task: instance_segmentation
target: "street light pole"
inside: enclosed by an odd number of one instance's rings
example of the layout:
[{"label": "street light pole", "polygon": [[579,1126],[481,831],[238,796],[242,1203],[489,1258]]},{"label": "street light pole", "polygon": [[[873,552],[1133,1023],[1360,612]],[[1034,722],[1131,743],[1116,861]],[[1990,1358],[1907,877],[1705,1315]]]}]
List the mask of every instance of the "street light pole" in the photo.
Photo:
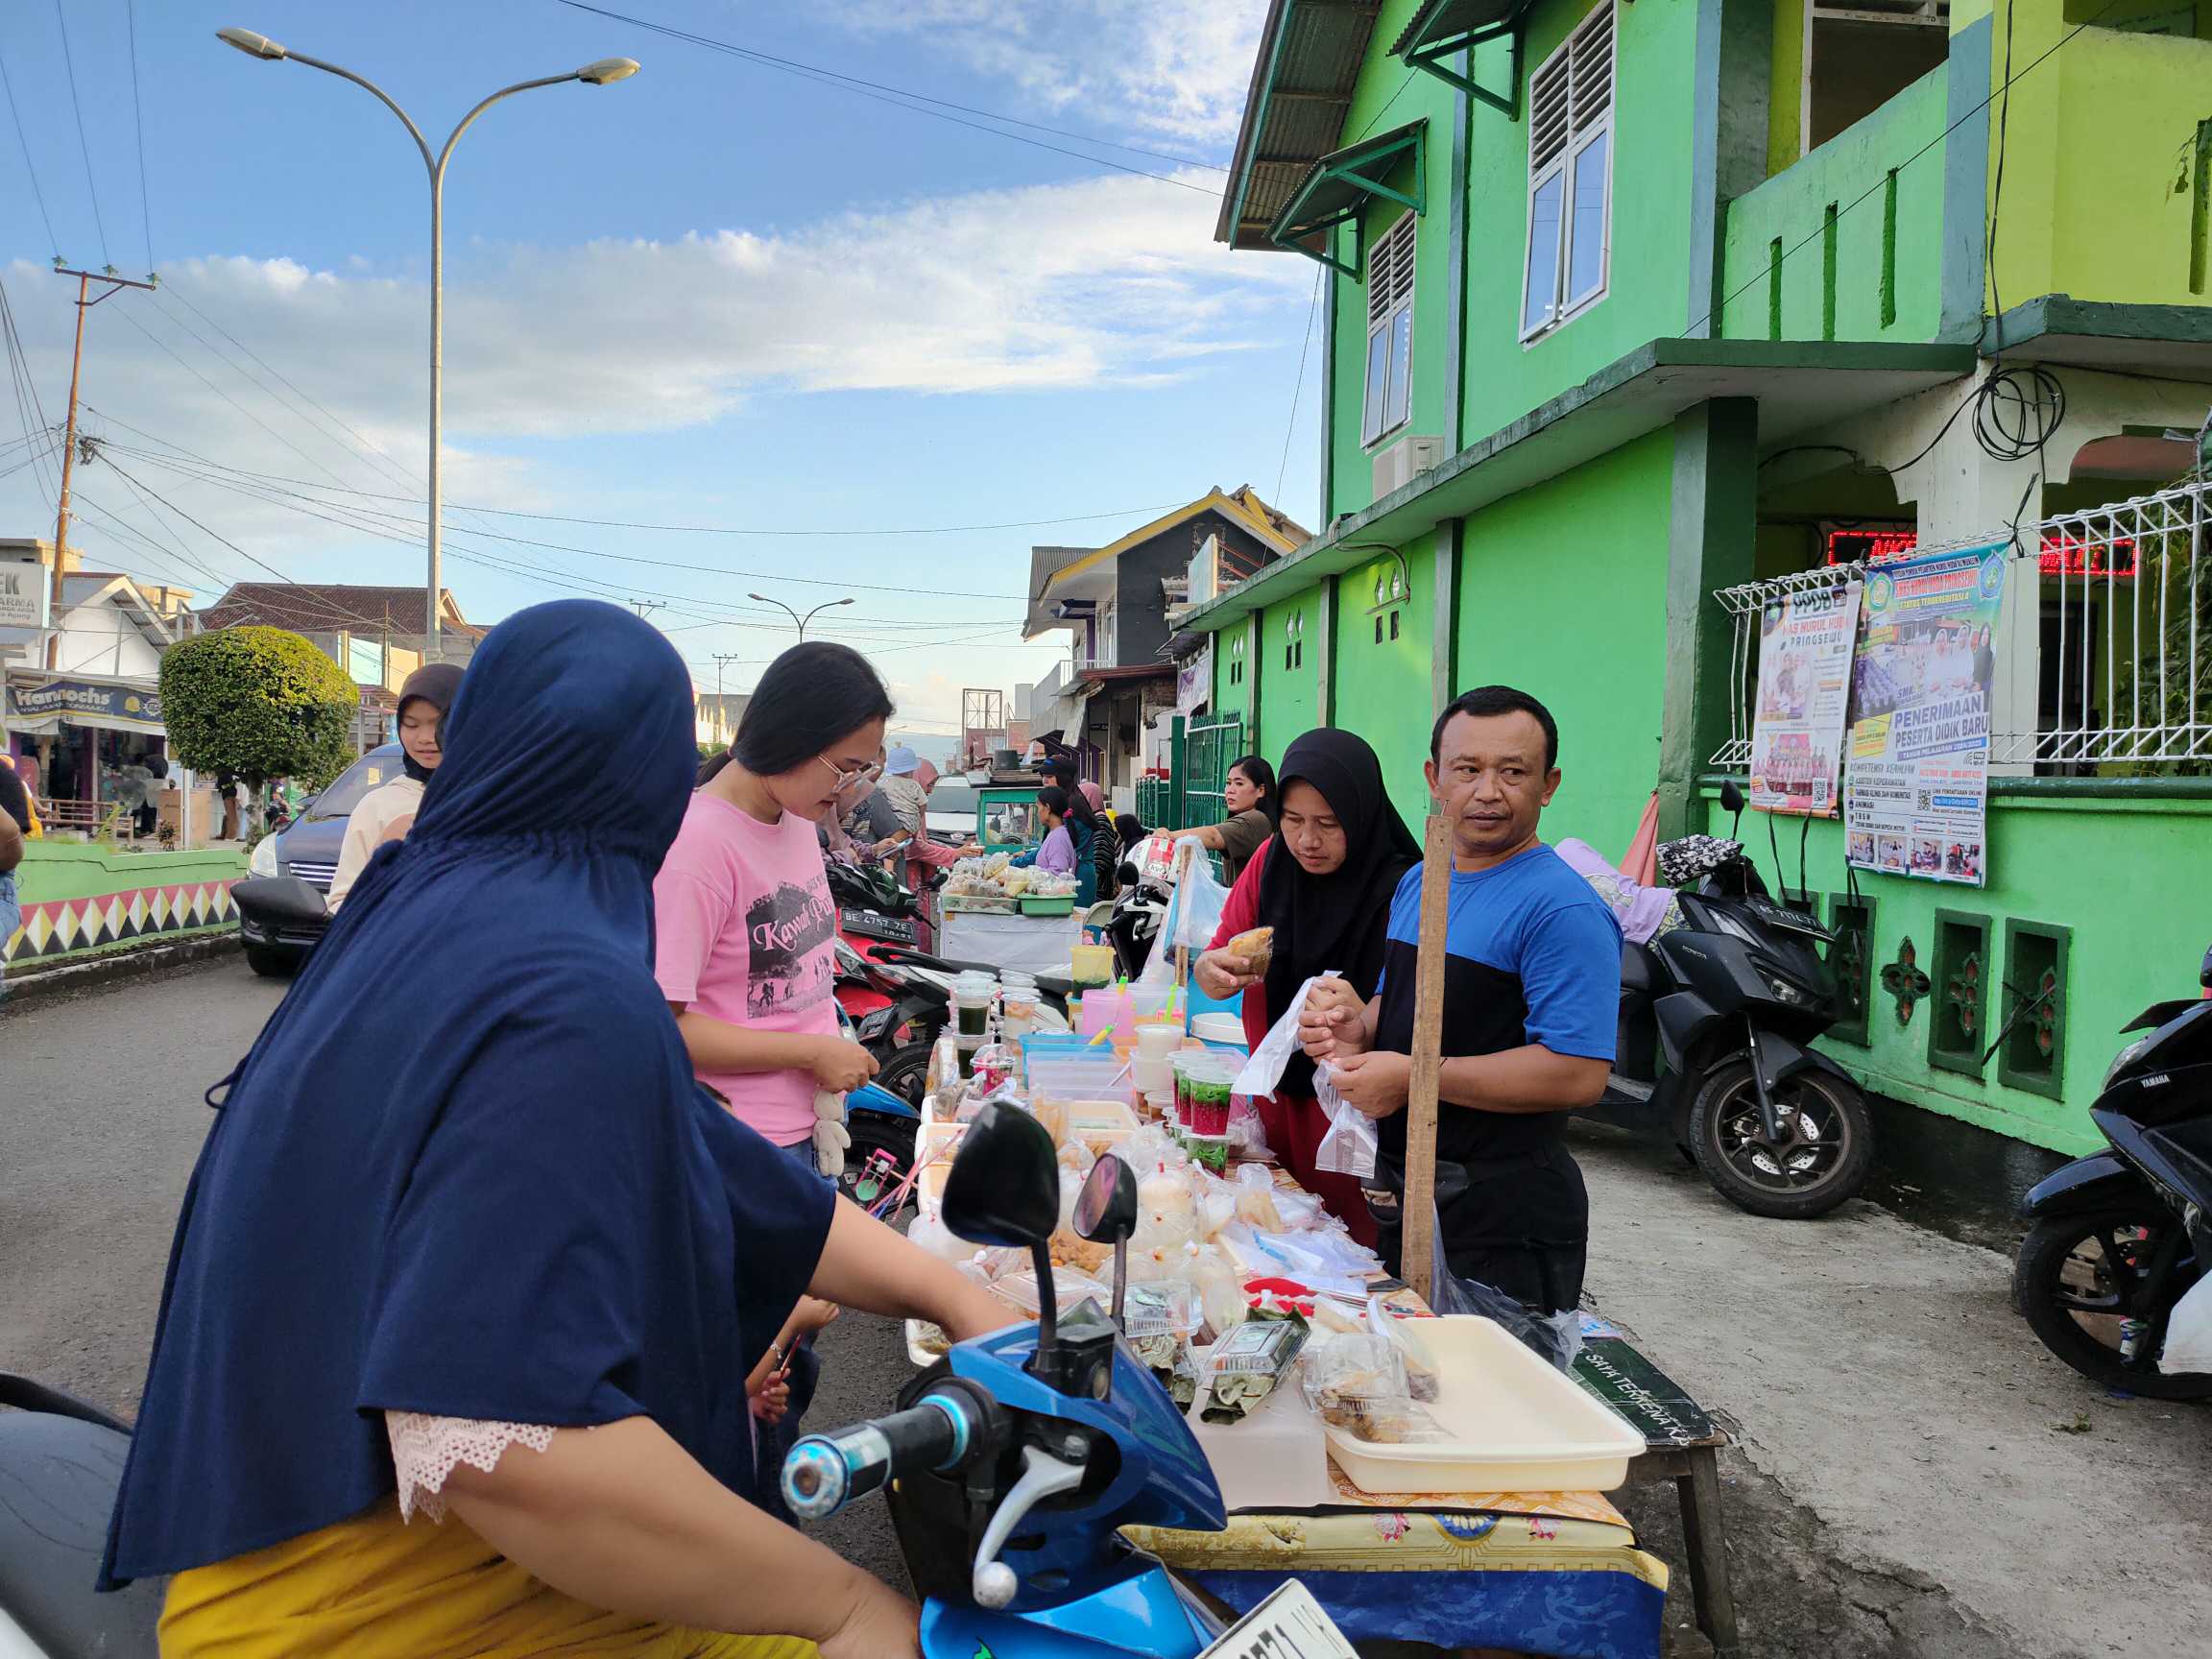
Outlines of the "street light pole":
[{"label": "street light pole", "polygon": [[749,598],[758,602],[775,606],[791,616],[798,630],[800,641],[804,642],[807,626],[822,611],[854,604],[854,599],[849,596],[819,605],[802,615],[783,602],[756,592],[747,594]]},{"label": "street light pole", "polygon": [[228,27],[217,32],[220,39],[248,55],[267,61],[293,60],[355,84],[373,95],[397,115],[416,142],[427,171],[431,197],[431,301],[430,321],[427,553],[425,661],[440,660],[442,577],[443,183],[446,165],[460,137],[491,105],[518,92],[573,82],[595,85],[614,84],[636,74],[641,65],[628,58],[604,59],[568,73],[520,82],[490,94],[466,114],[435,157],[421,130],[394,99],[367,78],[339,65],[292,51],[257,33]]}]

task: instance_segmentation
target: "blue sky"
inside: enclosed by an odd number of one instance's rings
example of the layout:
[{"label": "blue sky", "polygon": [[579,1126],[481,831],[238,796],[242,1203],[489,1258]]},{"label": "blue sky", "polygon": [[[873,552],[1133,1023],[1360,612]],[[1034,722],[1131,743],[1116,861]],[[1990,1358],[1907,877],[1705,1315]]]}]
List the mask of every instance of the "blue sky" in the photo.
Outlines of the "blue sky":
[{"label": "blue sky", "polygon": [[[1055,652],[1018,643],[1030,542],[1099,543],[1213,485],[1255,484],[1304,522],[1313,517],[1318,365],[1309,360],[1295,432],[1288,432],[1314,281],[1307,261],[1215,247],[1214,198],[1232,141],[1264,0],[617,0],[612,9],[783,58],[1185,160],[1018,132],[1100,159],[1084,160],[959,126],[547,0],[393,0],[341,7],[302,0],[136,0],[146,187],[142,211],[126,0],[62,0],[79,98],[73,108],[54,5],[23,0],[0,16],[0,48],[31,155],[0,121],[0,266],[48,420],[61,418],[73,289],[46,269],[51,257],[144,276],[149,230],[159,295],[124,294],[91,314],[84,397],[111,454],[79,472],[92,562],[171,579],[266,576],[215,534],[299,580],[420,582],[428,189],[405,132],[366,92],[299,64],[254,62],[213,38],[234,24],[369,75],[410,109],[436,146],[473,101],[501,84],[621,54],[645,66],[621,85],[548,87],[493,108],[457,149],[446,187],[447,582],[473,619],[575,590],[667,597],[661,622],[709,687],[718,653],[736,690],[790,637],[744,596],[754,589],[801,609],[851,592],[833,632],[878,656],[911,725],[954,723],[961,685],[1009,685],[1047,669]],[[1104,513],[1081,522],[948,535],[766,537],[662,533],[460,512],[469,505],[588,518],[796,530],[988,524]],[[0,535],[52,534],[51,466],[0,476]],[[25,458],[12,402],[0,407],[0,473]],[[1193,190],[1115,170],[1106,160],[1176,178]]]}]

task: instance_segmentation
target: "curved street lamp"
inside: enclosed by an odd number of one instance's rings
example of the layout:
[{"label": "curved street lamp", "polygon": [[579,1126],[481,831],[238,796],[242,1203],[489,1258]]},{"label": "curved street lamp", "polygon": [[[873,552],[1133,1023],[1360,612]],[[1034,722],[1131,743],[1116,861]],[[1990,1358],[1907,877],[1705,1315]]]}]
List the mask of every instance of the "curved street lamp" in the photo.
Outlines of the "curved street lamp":
[{"label": "curved street lamp", "polygon": [[757,592],[747,594],[747,598],[781,609],[792,618],[797,627],[801,642],[805,639],[806,627],[817,614],[826,610],[854,604],[854,599],[850,596],[820,604],[802,615],[786,604]]},{"label": "curved street lamp", "polygon": [[595,85],[611,84],[635,75],[641,65],[628,57],[604,59],[568,73],[521,82],[493,92],[469,110],[435,157],[421,130],[391,96],[362,75],[333,63],[292,51],[257,32],[228,27],[216,32],[219,39],[247,55],[265,61],[292,60],[334,75],[357,84],[377,98],[399,118],[418,146],[427,170],[431,193],[431,289],[426,617],[425,661],[438,661],[442,578],[442,297],[443,181],[446,165],[460,137],[491,105],[518,92],[573,82]]}]

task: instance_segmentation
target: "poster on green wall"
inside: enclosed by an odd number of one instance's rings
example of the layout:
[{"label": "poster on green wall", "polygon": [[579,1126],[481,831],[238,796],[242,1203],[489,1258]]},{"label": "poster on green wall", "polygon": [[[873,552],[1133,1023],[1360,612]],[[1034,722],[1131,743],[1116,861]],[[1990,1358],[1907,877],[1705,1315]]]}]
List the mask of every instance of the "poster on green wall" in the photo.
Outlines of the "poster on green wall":
[{"label": "poster on green wall", "polygon": [[1857,581],[1784,594],[1767,604],[1762,613],[1758,684],[1749,779],[1749,802],[1754,810],[1833,818],[1838,811],[1843,738],[1862,589]]},{"label": "poster on green wall", "polygon": [[2008,542],[1997,542],[1878,565],[1865,577],[1853,675],[1851,741],[1846,789],[1846,854],[1851,864],[1890,874],[1983,886],[1986,878],[1986,781],[1994,663],[1993,639],[2008,565]]}]

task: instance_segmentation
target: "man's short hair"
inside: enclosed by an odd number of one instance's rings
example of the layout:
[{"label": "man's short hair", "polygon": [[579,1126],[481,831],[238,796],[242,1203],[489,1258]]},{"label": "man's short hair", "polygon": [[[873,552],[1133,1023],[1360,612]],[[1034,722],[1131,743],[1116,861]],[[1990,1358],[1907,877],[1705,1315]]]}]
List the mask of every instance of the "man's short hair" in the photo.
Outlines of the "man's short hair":
[{"label": "man's short hair", "polygon": [[1556,722],[1547,708],[1534,696],[1510,686],[1493,685],[1462,692],[1436,717],[1431,733],[1431,761],[1440,762],[1442,734],[1452,718],[1461,714],[1480,718],[1524,711],[1533,717],[1542,729],[1546,745],[1546,772],[1556,769],[1559,744]]}]

